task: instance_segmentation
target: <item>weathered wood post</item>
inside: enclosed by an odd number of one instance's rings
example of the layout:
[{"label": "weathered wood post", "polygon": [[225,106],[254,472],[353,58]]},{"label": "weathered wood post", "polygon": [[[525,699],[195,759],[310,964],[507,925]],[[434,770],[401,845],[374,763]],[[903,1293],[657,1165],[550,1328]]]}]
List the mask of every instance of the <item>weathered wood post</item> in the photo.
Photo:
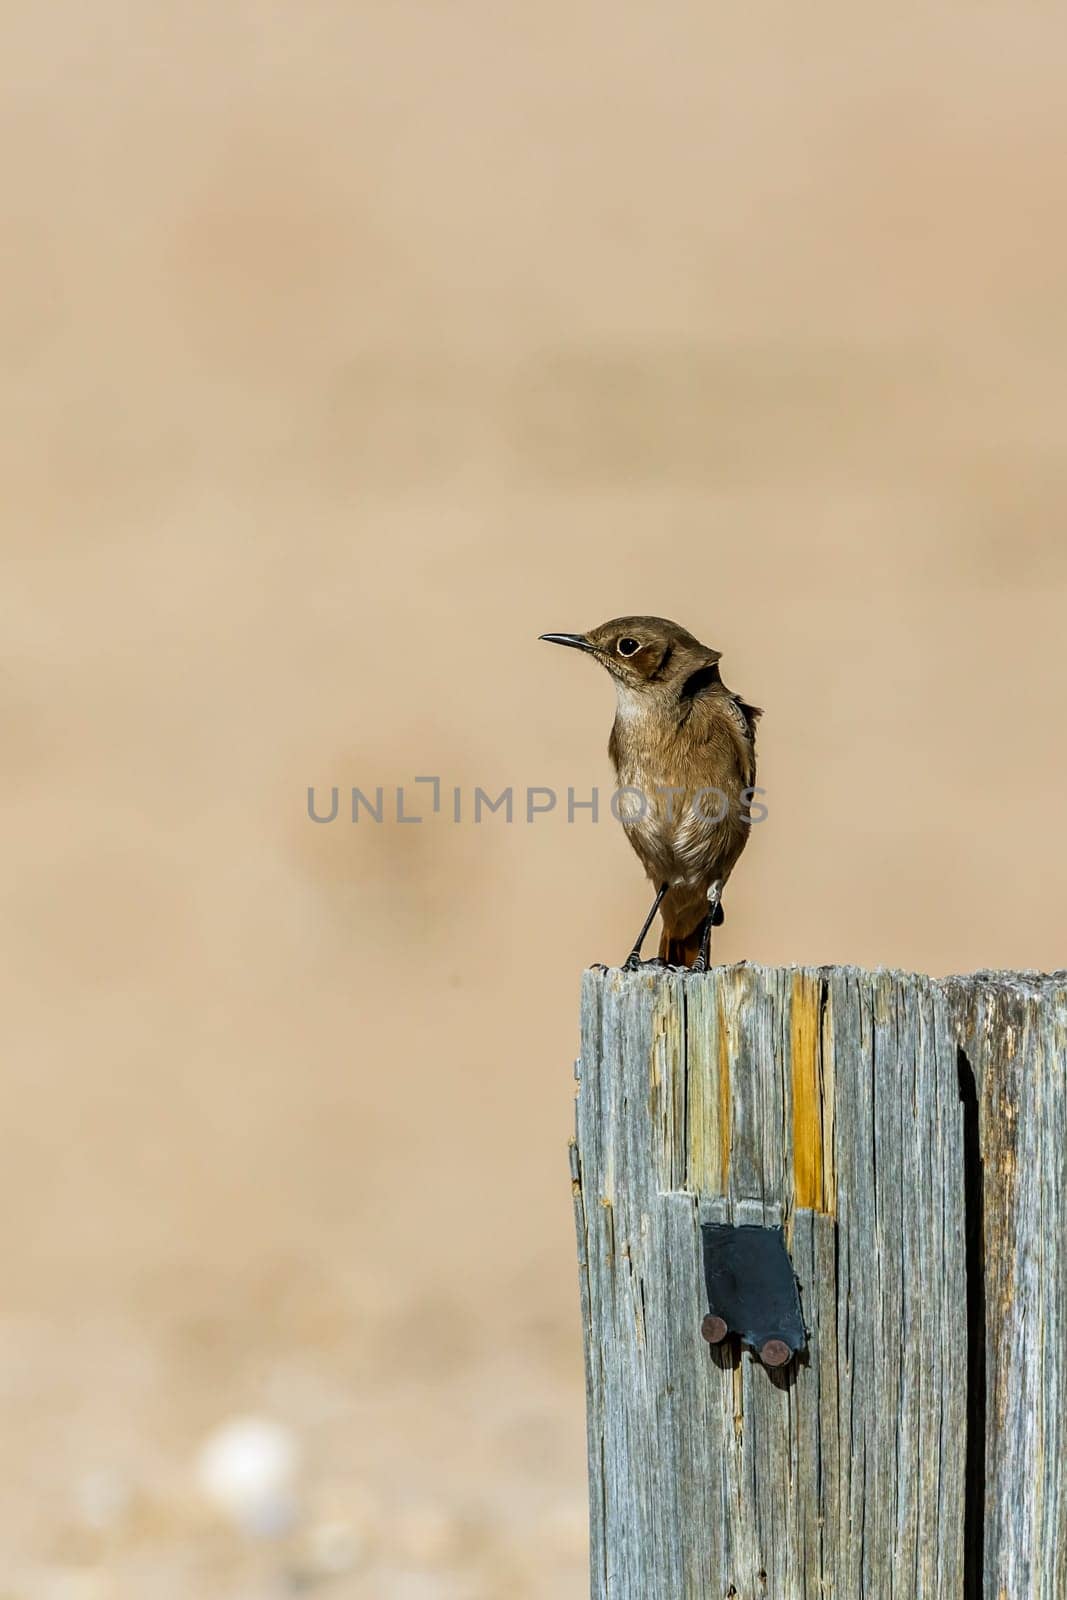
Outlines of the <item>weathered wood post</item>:
[{"label": "weathered wood post", "polygon": [[[572,1157],[587,1368],[592,1597],[601,1600],[1066,1600],[1067,1583],[1067,976],[989,974],[946,980],[846,968],[778,969],[744,965],[698,974],[594,969],[584,977],[576,1143]],[[702,1223],[783,1225],[807,1329],[807,1350],[774,1371],[732,1335],[715,1347],[700,1336],[707,1303]]]}]

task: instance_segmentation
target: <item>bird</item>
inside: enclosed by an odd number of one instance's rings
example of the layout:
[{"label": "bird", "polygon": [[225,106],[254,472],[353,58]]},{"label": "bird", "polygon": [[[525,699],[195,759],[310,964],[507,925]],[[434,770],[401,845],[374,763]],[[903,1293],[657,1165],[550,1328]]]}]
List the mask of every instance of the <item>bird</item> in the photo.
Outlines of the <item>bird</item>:
[{"label": "bird", "polygon": [[722,893],[751,833],[756,778],[755,729],[763,711],[726,687],[720,675],[721,652],[704,644],[679,624],[653,615],[617,617],[585,633],[544,633],[539,639],[588,653],[606,669],[615,683],[617,706],[608,747],[618,783],[616,813],[657,894],[623,967],[631,972],[642,965],[642,946],[658,911],[663,925],[658,955],[652,964],[707,970],[712,928],[723,921]]}]

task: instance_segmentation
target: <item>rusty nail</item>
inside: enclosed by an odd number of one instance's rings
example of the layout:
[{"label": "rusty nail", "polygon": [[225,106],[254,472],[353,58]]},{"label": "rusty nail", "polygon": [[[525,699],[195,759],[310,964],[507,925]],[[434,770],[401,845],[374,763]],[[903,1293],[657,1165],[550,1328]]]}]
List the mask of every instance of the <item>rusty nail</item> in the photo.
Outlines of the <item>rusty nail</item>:
[{"label": "rusty nail", "polygon": [[712,1314],[704,1316],[701,1326],[702,1337],[710,1344],[716,1345],[724,1340],[728,1331],[727,1325],[723,1318]]},{"label": "rusty nail", "polygon": [[782,1366],[788,1362],[792,1355],[791,1348],[782,1340],[773,1338],[766,1341],[760,1348],[759,1352],[760,1358],[764,1365],[771,1368],[776,1368]]}]

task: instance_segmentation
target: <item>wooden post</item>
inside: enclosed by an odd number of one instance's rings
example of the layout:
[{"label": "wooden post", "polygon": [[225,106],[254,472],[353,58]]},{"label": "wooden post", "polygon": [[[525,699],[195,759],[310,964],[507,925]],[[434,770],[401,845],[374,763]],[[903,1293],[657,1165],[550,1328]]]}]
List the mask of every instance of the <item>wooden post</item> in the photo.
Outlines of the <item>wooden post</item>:
[{"label": "wooden post", "polygon": [[[742,965],[698,975],[594,969],[584,977],[576,1143],[572,1156],[587,1370],[592,1597],[605,1600],[1065,1600],[1067,1569],[1067,976],[987,975],[946,980],[846,968],[778,969]],[[787,1369],[769,1370],[734,1339],[713,1348],[699,1334],[707,1307],[700,1224],[710,1219],[784,1225],[808,1334],[808,1351]]]}]

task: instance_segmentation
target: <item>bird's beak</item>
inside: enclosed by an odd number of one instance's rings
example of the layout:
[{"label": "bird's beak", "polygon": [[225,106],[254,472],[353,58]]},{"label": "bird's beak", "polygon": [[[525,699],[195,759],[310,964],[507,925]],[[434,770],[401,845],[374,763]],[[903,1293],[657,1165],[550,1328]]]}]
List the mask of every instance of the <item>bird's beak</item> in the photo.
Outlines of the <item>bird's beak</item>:
[{"label": "bird's beak", "polygon": [[595,648],[584,635],[571,633],[547,633],[538,637],[542,640],[578,649],[591,653],[595,653]]}]

